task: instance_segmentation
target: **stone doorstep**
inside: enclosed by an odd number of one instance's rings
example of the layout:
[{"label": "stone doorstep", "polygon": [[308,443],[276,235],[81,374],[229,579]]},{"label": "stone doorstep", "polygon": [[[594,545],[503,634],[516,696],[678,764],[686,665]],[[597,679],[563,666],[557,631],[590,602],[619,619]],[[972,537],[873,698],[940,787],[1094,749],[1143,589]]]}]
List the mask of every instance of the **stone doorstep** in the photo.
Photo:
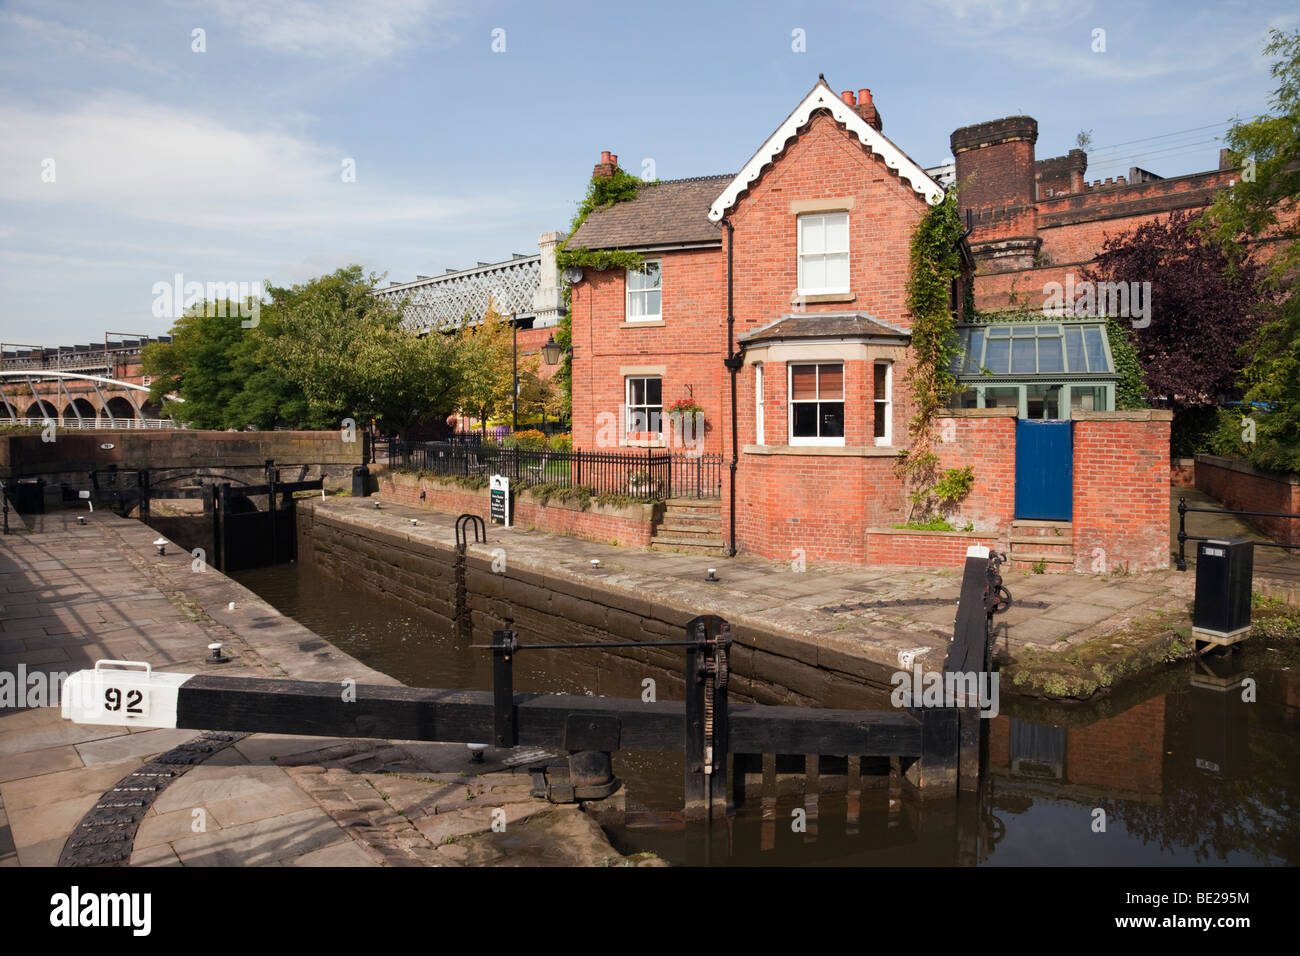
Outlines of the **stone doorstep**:
[{"label": "stone doorstep", "polygon": [[722,528],[702,528],[694,524],[670,524],[666,522],[655,529],[653,538],[665,535],[673,535],[677,536],[715,538],[722,535]]}]

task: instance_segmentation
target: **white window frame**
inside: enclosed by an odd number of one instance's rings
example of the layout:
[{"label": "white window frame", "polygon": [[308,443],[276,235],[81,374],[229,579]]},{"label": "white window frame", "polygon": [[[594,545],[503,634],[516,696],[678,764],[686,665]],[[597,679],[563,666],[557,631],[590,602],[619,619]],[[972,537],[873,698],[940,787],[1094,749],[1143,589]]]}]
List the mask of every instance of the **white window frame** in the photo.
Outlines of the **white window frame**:
[{"label": "white window frame", "polygon": [[[848,211],[812,213],[798,215],[796,223],[798,288],[796,294],[800,296],[827,294],[847,293],[851,291],[851,262],[849,258],[850,230],[850,220]],[[815,220],[823,221],[833,217],[842,217],[844,221],[845,244],[843,249],[827,249],[820,253],[804,253],[804,225]],[[841,254],[845,255],[845,284],[841,286],[806,287],[804,277],[805,256],[827,256]]]},{"label": "white window frame", "polygon": [[[662,302],[663,288],[662,259],[645,260],[641,267],[626,270],[625,287],[625,321],[629,323],[662,321]],[[659,311],[653,314],[645,314],[633,316],[632,303],[634,296],[645,296],[654,291],[659,291]],[[633,277],[645,275],[644,268],[651,265],[656,267],[659,283],[657,289],[652,288],[644,289],[633,289]]]},{"label": "white window frame", "polygon": [[765,433],[763,399],[763,363],[756,363],[754,367],[755,371],[755,422],[756,444],[760,446],[765,445]]},{"label": "white window frame", "polygon": [[875,398],[874,383],[873,379],[873,415],[878,417],[880,413],[880,405],[884,406],[884,416],[885,430],[883,436],[874,438],[874,445],[879,446],[892,446],[892,371],[893,361],[879,360],[873,364],[873,375],[879,376],[881,367],[884,366],[885,382],[885,397],[882,401]]},{"label": "white window frame", "polygon": [[[642,434],[654,435],[656,440],[662,440],[664,419],[663,414],[663,377],[658,375],[631,375],[625,377],[624,432],[625,439],[631,436],[638,436]],[[632,381],[647,381],[657,379],[660,383],[660,403],[656,405],[633,405]],[[633,414],[635,408],[642,408],[647,409],[647,415],[646,428],[639,430],[633,428]],[[653,429],[649,427],[652,421],[649,410],[657,408],[659,412],[659,429]]]},{"label": "white window frame", "polygon": [[[847,431],[847,422],[848,404],[846,400],[847,392],[847,384],[845,380],[845,362],[835,360],[825,361],[812,359],[787,362],[787,441],[790,446],[845,446],[845,436],[825,437],[794,436],[793,432],[795,416],[793,408],[794,404],[823,404],[820,394],[820,372],[817,373],[818,398],[813,402],[793,399],[793,368],[797,365],[837,365],[841,368],[842,396],[838,401],[844,406],[845,423],[845,431]],[[836,400],[826,400],[830,403]]]}]

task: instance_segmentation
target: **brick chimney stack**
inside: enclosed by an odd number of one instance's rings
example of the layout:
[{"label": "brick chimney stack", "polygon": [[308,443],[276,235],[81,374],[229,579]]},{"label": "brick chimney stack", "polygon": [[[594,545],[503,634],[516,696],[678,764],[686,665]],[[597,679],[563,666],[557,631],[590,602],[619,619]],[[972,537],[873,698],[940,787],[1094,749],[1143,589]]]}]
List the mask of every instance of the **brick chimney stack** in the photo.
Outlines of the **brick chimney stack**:
[{"label": "brick chimney stack", "polygon": [[607,150],[601,152],[601,161],[594,166],[592,176],[594,178],[612,178],[618,166],[618,157]]},{"label": "brick chimney stack", "polygon": [[[974,258],[992,272],[1031,268],[1041,243],[1037,231],[1035,142],[1038,134],[1037,122],[1029,116],[1014,116],[957,129],[951,134],[950,143],[956,164],[956,181],[964,187],[958,200],[963,219],[967,210],[972,211],[975,229],[970,241]],[[1063,164],[1074,165],[1085,157],[1081,153]]]},{"label": "brick chimney stack", "polygon": [[875,106],[870,89],[859,89],[855,110],[866,122],[878,131],[883,131],[883,122],[878,111]]}]

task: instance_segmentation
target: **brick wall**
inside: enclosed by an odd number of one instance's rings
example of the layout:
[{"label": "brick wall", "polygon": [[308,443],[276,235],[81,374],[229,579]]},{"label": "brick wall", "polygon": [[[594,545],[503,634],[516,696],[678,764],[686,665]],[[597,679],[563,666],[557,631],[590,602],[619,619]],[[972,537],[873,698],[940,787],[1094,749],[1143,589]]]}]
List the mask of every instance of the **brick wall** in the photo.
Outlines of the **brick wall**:
[{"label": "brick wall", "polygon": [[1168,568],[1170,555],[1170,480],[1169,435],[1172,413],[1160,410],[1141,410],[1129,412],[1074,412],[1073,471],[1074,498],[1073,525],[1076,570],[1089,571],[1097,557],[1093,549],[1102,549],[1108,571],[1122,564],[1132,571]]},{"label": "brick wall", "polygon": [[[708,424],[704,438],[705,452],[720,452],[729,408],[729,385],[722,361],[726,354],[725,257],[717,248],[661,255],[662,325],[626,324],[626,274],[624,270],[586,270],[586,278],[572,289],[571,310],[573,329],[573,430],[574,448],[615,450],[624,437],[625,376],[620,369],[632,367],[661,367],[664,408],[681,398],[694,397],[704,410]],[[617,427],[598,435],[598,417],[603,413],[615,416]]]},{"label": "brick wall", "polygon": [[[544,505],[527,493],[519,492],[514,497],[512,522],[515,526],[627,546],[648,546],[655,525],[657,505],[639,504],[615,506],[592,502],[584,511],[575,503],[552,501]],[[472,513],[489,522],[489,489],[472,490],[455,484],[388,472],[378,479],[381,499],[448,514]]]},{"label": "brick wall", "polygon": [[[1116,716],[1066,730],[1065,779],[1068,783],[1090,788],[1116,789],[1132,793],[1158,794],[1162,792],[1163,778],[1165,697],[1159,696],[1147,700]],[[1012,762],[1010,744],[1011,717],[1000,714],[989,721],[989,765],[1005,772],[1010,770]]]},{"label": "brick wall", "polygon": [[1015,409],[952,410],[948,417],[939,419],[933,449],[940,459],[939,471],[971,465],[974,481],[970,493],[958,503],[949,521],[959,528],[970,522],[976,531],[989,532],[1004,537],[1014,515],[1015,503]]},{"label": "brick wall", "polygon": [[1003,547],[996,536],[947,532],[913,532],[891,529],[875,529],[867,531],[867,564],[921,567],[964,567],[968,547],[979,545],[992,549]]},{"label": "brick wall", "polygon": [[[902,490],[893,470],[894,457],[816,454],[827,449],[811,449],[805,454],[742,454],[737,480],[736,550],[779,560],[791,560],[799,549],[809,561],[866,563],[866,528],[902,520]],[[727,515],[727,486],[724,480],[723,518]]]},{"label": "brick wall", "polygon": [[[1209,455],[1198,455],[1195,460],[1195,486],[1232,510],[1300,514],[1300,476],[1271,474],[1259,471],[1243,462]],[[1300,544],[1300,519],[1270,518],[1256,517],[1248,520],[1263,531],[1273,541],[1284,544]],[[1197,516],[1191,514],[1187,520],[1190,526]]]},{"label": "brick wall", "polygon": [[1163,774],[1165,697],[1161,695],[1138,704],[1118,716],[1101,720],[1083,727],[1070,728],[1067,736],[1066,781],[1072,784],[1150,794],[1161,794]]}]

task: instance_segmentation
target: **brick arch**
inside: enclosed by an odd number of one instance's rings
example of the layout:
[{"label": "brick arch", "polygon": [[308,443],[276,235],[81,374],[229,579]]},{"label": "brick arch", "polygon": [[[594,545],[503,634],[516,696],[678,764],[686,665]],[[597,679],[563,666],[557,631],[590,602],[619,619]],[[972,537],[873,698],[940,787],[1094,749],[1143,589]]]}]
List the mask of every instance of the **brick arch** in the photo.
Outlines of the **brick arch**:
[{"label": "brick arch", "polygon": [[107,396],[107,403],[100,411],[100,419],[136,419],[136,414],[134,408],[126,397],[119,394]]},{"label": "brick arch", "polygon": [[48,418],[52,420],[57,420],[59,415],[57,408],[49,402],[44,400],[31,402],[21,417],[34,418]]},{"label": "brick arch", "polygon": [[81,418],[93,422],[98,416],[97,410],[91,402],[84,397],[77,396],[63,408],[62,419],[64,424],[75,423],[78,419],[78,412]]}]

